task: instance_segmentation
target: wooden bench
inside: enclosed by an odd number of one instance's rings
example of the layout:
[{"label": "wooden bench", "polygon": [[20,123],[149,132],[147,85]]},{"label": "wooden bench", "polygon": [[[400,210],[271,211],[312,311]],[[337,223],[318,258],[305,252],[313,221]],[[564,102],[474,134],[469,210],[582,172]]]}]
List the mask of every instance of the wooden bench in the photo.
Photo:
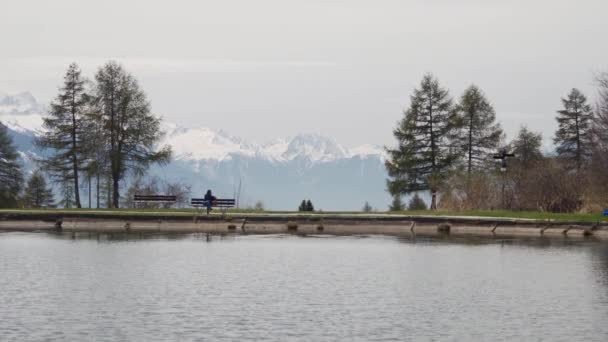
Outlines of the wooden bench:
[{"label": "wooden bench", "polygon": [[172,195],[141,195],[135,194],[134,197],[134,201],[136,204],[139,203],[146,203],[150,202],[157,203],[175,203],[176,201],[176,196]]},{"label": "wooden bench", "polygon": [[191,198],[191,206],[195,208],[207,208],[207,213],[209,215],[210,207],[214,207],[219,208],[223,210],[235,207],[235,199],[216,199],[212,202],[210,206],[208,205],[208,201],[203,198]]}]

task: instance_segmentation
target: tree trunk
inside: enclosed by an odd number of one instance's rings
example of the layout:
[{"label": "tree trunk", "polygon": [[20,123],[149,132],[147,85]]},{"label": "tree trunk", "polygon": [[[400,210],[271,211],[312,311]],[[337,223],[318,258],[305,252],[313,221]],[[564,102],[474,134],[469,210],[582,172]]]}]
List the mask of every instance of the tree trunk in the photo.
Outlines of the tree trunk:
[{"label": "tree trunk", "polygon": [[92,197],[91,190],[92,192],[91,183],[91,178],[89,175],[88,180],[88,208],[91,208]]},{"label": "tree trunk", "polygon": [[432,192],[432,197],[430,209],[432,210],[436,210],[437,208],[437,203],[436,205],[437,197],[437,191],[433,189]]},{"label": "tree trunk", "polygon": [[78,164],[78,160],[77,153],[78,153],[76,140],[76,105],[75,107],[76,100],[75,95],[75,91],[72,91],[72,100],[71,104],[72,104],[71,108],[72,112],[71,111],[72,117],[72,129],[71,133],[72,143],[72,158],[73,164],[74,186],[74,191],[76,204],[77,208],[81,208],[81,204],[79,192],[79,185]]},{"label": "tree trunk", "polygon": [[105,183],[106,197],[106,208],[112,208],[112,181],[110,176],[107,176],[106,179]]},{"label": "tree trunk", "polygon": [[77,208],[81,208],[81,204],[79,192],[79,183],[78,170],[76,157],[74,156],[73,162],[74,182],[74,191],[76,204]]},{"label": "tree trunk", "polygon": [[112,180],[112,200],[113,208],[119,208],[119,197],[120,199],[119,190],[119,179],[118,175],[113,175]]},{"label": "tree trunk", "polygon": [[96,176],[96,208],[99,209],[100,207],[100,178],[98,173]]}]

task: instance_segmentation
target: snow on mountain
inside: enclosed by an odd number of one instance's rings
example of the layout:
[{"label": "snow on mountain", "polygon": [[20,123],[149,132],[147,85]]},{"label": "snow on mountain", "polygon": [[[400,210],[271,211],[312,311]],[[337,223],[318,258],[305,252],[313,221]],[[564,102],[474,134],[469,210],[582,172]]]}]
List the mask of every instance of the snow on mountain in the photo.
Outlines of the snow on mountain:
[{"label": "snow on mountain", "polygon": [[369,144],[365,144],[349,149],[350,154],[351,158],[357,156],[363,158],[378,156],[382,159],[386,159],[386,152],[382,146],[375,145]]},{"label": "snow on mountain", "polygon": [[[259,158],[276,162],[285,162],[295,160],[303,160],[312,163],[320,163],[355,157],[365,158],[372,157],[384,158],[385,153],[381,147],[370,145],[364,145],[352,148],[348,148],[338,143],[333,139],[318,133],[304,133],[288,139],[276,139],[270,142],[261,144],[251,143],[222,131],[215,131],[205,127],[188,127],[164,121],[162,127],[166,134],[160,145],[169,145],[173,148],[175,159],[180,160],[214,160],[218,161],[229,160],[235,156],[255,158]],[[42,129],[42,116],[44,109],[29,92],[25,92],[14,95],[0,94],[0,121],[14,131],[25,134],[34,134]]]},{"label": "snow on mountain", "polygon": [[[151,168],[150,175],[186,183],[196,190],[213,188],[220,196],[233,196],[237,186],[242,183],[243,194],[241,198],[243,205],[252,205],[257,200],[262,199],[268,208],[285,210],[296,209],[302,198],[312,198],[317,208],[341,210],[358,210],[366,200],[378,207],[383,207],[391,201],[385,190],[386,169],[383,164],[387,154],[381,146],[365,145],[351,148],[343,146],[331,138],[318,133],[307,133],[288,138],[281,138],[260,144],[246,141],[222,131],[218,131],[203,127],[192,127],[168,122],[163,119],[161,129],[166,133],[158,146],[170,145],[174,153],[173,161],[167,165],[161,166],[156,165]],[[28,92],[15,95],[0,95],[0,121],[7,126],[24,163],[24,169],[31,171],[36,167],[32,157],[38,153],[33,144],[34,135],[42,130],[42,116],[44,109]]]},{"label": "snow on mountain", "polygon": [[39,104],[31,94],[27,92],[23,92],[15,95],[9,95],[0,93],[0,121],[9,128],[15,131],[22,133],[31,134],[41,129],[42,125],[42,113],[44,112],[44,108]]},{"label": "snow on mountain", "polygon": [[221,131],[217,132],[204,127],[190,128],[174,125],[165,125],[166,133],[165,137],[160,145],[170,145],[174,152],[175,158],[181,160],[222,160],[229,159],[234,154],[254,157],[256,153],[256,149],[248,144]]},{"label": "snow on mountain", "polygon": [[161,145],[168,145],[172,146],[175,158],[181,160],[228,160],[235,156],[245,156],[253,158],[261,158],[272,161],[281,162],[296,160],[304,160],[315,163],[329,162],[341,159],[356,157],[366,158],[372,156],[384,158],[384,152],[382,148],[371,145],[365,145],[349,149],[339,144],[333,139],[317,133],[300,134],[290,139],[277,139],[265,144],[250,143],[221,131],[214,131],[206,127],[189,128],[173,124],[165,124],[164,128],[167,133]]}]

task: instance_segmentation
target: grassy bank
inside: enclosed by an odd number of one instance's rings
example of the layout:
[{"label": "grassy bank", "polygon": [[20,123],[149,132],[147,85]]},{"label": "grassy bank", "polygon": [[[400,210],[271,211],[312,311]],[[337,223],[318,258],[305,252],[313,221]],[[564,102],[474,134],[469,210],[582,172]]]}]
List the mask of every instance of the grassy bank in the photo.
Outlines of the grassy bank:
[{"label": "grassy bank", "polygon": [[[604,221],[608,222],[608,217],[604,216],[600,213],[549,213],[543,212],[496,210],[490,211],[448,211],[444,210],[430,211],[373,212],[368,213],[357,211],[359,212],[337,211],[331,212],[327,211],[308,213],[293,211],[259,211],[243,209],[233,209],[226,212],[227,214],[244,215],[291,215],[314,216],[331,215],[368,216],[372,215],[376,216],[393,215],[424,216],[446,216],[469,217],[490,217],[520,219],[545,220],[549,220],[559,222],[571,221],[582,222],[600,222]],[[81,214],[94,215],[156,216],[173,216],[177,217],[184,216],[192,216],[196,214],[204,214],[203,211],[192,209],[0,209],[0,215],[7,214],[48,215],[64,215],[68,216]],[[211,215],[221,215],[220,211],[214,210]]]}]

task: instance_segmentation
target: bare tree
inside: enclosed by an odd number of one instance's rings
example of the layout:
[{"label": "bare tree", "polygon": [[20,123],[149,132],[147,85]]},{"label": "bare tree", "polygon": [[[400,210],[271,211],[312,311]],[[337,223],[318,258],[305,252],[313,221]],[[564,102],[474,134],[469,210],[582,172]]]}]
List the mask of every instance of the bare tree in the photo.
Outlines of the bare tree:
[{"label": "bare tree", "polygon": [[129,171],[136,175],[143,174],[151,163],[165,163],[169,161],[172,152],[168,146],[157,150],[155,144],[163,137],[160,128],[160,119],[150,114],[150,104],[136,79],[115,62],[109,62],[99,69],[95,77],[96,85],[93,96],[94,104],[103,128],[103,135],[109,158],[109,168],[112,184],[112,207],[119,207],[120,183]]}]

